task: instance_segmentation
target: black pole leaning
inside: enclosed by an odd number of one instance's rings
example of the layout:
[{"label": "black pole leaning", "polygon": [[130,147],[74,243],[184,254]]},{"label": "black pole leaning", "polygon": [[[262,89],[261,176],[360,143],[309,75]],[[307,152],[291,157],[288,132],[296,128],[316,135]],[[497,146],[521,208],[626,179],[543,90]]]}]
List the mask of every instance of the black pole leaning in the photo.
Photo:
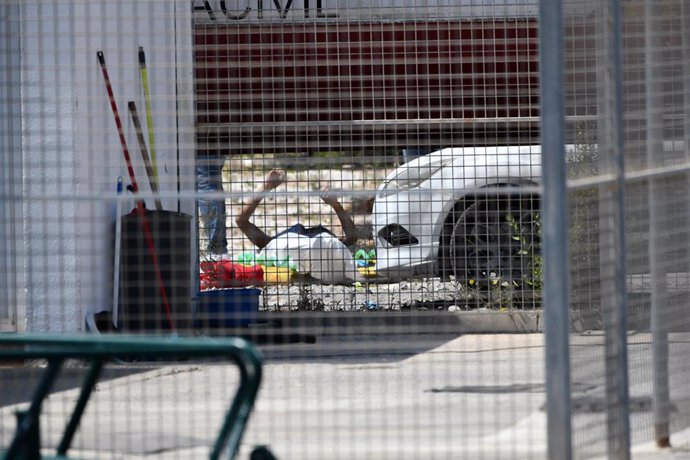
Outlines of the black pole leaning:
[{"label": "black pole leaning", "polygon": [[158,197],[159,189],[157,179],[149,156],[137,108],[134,101],[128,101],[128,108],[135,130],[145,168],[149,181],[150,187],[154,195],[155,206],[158,211],[162,211],[162,205],[159,195]]}]

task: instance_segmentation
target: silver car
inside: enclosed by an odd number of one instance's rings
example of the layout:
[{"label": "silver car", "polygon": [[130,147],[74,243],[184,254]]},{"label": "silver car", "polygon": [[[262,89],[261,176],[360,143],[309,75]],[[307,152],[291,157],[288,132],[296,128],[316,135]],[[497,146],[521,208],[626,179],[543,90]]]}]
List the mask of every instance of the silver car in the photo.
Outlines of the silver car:
[{"label": "silver car", "polygon": [[535,264],[539,257],[539,183],[541,175],[541,147],[537,145],[515,146],[448,148],[425,155],[401,166],[389,174],[377,192],[373,209],[373,228],[377,251],[376,272],[391,279],[423,274],[452,275],[471,284],[485,282],[520,283],[535,276]]}]

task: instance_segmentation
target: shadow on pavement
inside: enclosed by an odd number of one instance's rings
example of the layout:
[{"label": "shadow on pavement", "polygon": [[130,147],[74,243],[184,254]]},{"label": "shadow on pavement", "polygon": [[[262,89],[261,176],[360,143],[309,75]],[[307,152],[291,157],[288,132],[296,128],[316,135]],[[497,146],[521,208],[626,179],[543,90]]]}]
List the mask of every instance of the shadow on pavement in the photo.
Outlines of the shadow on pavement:
[{"label": "shadow on pavement", "polygon": [[[0,391],[0,407],[31,401],[34,392],[45,368],[35,362],[25,365],[18,363],[12,366],[0,365],[0,382],[2,382],[2,391]],[[87,369],[84,365],[77,367],[68,367],[63,369],[50,391],[51,394],[80,387]],[[152,365],[118,365],[118,367],[104,367],[99,381],[110,380],[138,373],[147,372],[159,366]]]}]

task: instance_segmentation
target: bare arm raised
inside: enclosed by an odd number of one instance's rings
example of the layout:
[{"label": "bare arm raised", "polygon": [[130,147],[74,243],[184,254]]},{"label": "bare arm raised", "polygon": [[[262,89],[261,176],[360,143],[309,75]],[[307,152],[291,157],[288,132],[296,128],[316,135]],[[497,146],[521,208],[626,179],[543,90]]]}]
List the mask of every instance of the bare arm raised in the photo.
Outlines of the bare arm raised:
[{"label": "bare arm raised", "polygon": [[[250,219],[256,209],[263,199],[263,195],[259,195],[252,198],[250,202],[244,205],[240,214],[235,220],[235,222],[248,239],[259,249],[262,249],[271,241],[271,237],[251,222]],[[285,182],[285,171],[273,168],[267,175],[263,185],[258,192],[263,193],[273,190],[280,185]]]},{"label": "bare arm raised", "polygon": [[332,208],[338,217],[343,229],[345,237],[343,243],[348,246],[355,243],[357,240],[357,233],[356,226],[351,216],[343,207],[334,194],[330,193],[330,188],[324,185],[321,189],[321,199]]}]

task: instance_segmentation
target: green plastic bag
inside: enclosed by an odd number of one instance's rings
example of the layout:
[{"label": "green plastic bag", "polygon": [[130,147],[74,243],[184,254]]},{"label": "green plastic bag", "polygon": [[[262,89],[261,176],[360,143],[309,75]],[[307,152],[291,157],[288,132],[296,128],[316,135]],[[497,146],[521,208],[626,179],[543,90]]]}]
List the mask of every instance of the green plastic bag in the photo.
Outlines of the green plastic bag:
[{"label": "green plastic bag", "polygon": [[256,258],[256,254],[252,252],[245,252],[238,254],[235,258],[235,262],[242,265],[248,266],[257,265]]}]

